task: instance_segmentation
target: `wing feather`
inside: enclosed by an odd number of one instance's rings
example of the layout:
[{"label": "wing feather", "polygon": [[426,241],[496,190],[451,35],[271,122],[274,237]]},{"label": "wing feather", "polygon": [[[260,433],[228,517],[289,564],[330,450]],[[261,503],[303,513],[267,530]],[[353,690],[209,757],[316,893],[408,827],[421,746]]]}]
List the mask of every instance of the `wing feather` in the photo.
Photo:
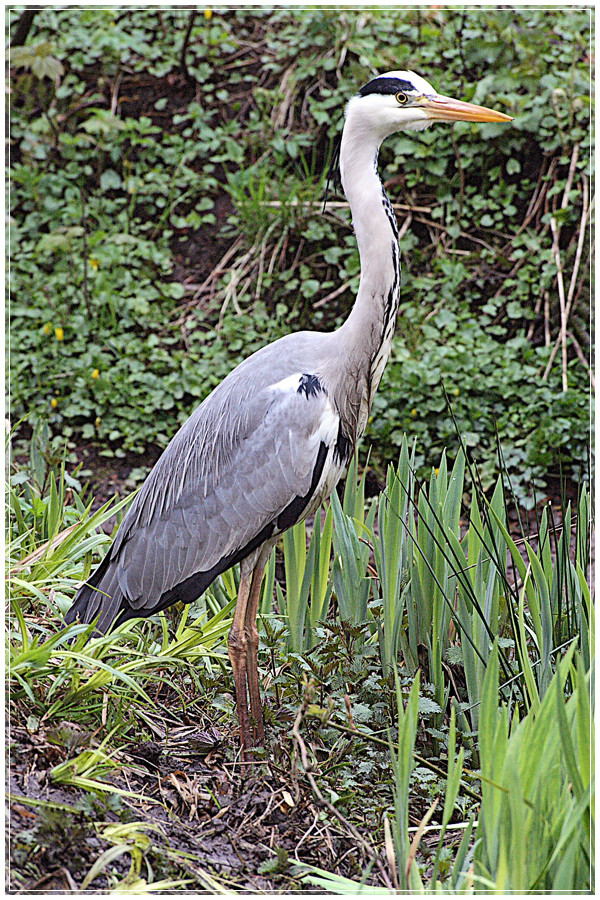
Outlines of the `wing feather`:
[{"label": "wing feather", "polygon": [[[284,512],[305,508],[294,501],[319,491],[319,484],[332,482],[329,471],[319,472],[318,484],[313,484],[316,465],[325,459],[325,470],[335,466],[333,449],[338,434],[339,418],[325,389],[303,392],[298,389],[300,374],[274,384],[266,384],[252,392],[241,382],[227,392],[216,390],[179,431],[140,490],[122,524],[111,550],[107,575],[98,582],[94,598],[87,598],[88,607],[114,612],[115,603],[146,615],[165,605],[164,596],[197,573],[210,572],[257,539]],[[97,599],[109,575],[112,595],[110,602]]]},{"label": "wing feather", "polygon": [[[123,549],[123,558],[134,561],[141,557],[143,562],[128,566],[128,586],[137,597],[145,597],[143,607],[152,605],[163,593],[197,572],[210,570],[221,560],[249,543],[268,523],[273,521],[297,496],[304,497],[308,491],[320,444],[317,438],[324,414],[328,412],[329,400],[324,393],[309,398],[288,392],[273,399],[271,390],[254,399],[251,411],[246,410],[241,421],[243,438],[234,449],[227,466],[221,465],[218,480],[204,499],[196,468],[187,466],[174,507],[161,507],[160,515],[154,514],[142,531],[132,533]],[[171,574],[169,566],[157,567],[157,561],[176,554],[178,558],[178,572]],[[181,528],[168,528],[172,516],[183,524]],[[170,578],[160,577],[161,571],[170,574]],[[160,539],[167,531],[169,536],[167,541]],[[147,555],[153,556],[153,563],[148,564]],[[144,548],[154,548],[150,555]]]}]

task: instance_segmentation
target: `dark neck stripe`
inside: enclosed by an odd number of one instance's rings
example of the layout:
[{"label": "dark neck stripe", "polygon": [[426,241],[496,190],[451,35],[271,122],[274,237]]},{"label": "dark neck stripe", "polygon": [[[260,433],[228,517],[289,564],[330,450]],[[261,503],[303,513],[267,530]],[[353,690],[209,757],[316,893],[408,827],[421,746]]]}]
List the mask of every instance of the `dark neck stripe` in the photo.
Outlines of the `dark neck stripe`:
[{"label": "dark neck stripe", "polygon": [[381,183],[382,197],[382,205],[391,227],[396,242],[399,240],[399,236],[396,217],[391,203],[383,185]]}]

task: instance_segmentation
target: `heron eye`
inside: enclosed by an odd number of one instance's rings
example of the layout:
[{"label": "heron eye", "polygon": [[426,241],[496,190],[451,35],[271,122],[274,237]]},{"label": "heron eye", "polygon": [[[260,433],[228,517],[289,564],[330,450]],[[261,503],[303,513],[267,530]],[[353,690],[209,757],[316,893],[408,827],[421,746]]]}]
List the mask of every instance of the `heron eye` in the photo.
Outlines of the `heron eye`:
[{"label": "heron eye", "polygon": [[407,97],[405,93],[399,91],[396,95],[396,99],[398,103],[403,104],[407,101]]}]

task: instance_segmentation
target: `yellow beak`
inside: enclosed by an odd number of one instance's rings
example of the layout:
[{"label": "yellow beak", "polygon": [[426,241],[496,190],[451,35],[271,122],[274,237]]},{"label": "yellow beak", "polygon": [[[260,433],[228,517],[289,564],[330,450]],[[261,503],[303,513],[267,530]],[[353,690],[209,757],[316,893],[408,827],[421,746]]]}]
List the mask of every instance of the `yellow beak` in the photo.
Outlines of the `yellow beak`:
[{"label": "yellow beak", "polygon": [[512,120],[512,117],[500,112],[488,108],[457,100],[441,95],[436,95],[432,97],[424,97],[419,100],[419,104],[427,113],[431,119],[445,121],[503,122]]}]

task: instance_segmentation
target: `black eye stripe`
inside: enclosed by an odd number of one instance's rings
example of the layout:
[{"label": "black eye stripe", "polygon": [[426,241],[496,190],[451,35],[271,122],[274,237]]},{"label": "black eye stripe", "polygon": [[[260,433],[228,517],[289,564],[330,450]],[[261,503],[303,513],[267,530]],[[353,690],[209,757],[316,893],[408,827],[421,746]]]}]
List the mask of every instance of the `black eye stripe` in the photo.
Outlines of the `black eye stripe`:
[{"label": "black eye stripe", "polygon": [[401,92],[414,92],[416,87],[409,81],[397,78],[379,77],[374,79],[358,91],[358,96],[366,96],[371,94],[394,95]]}]

